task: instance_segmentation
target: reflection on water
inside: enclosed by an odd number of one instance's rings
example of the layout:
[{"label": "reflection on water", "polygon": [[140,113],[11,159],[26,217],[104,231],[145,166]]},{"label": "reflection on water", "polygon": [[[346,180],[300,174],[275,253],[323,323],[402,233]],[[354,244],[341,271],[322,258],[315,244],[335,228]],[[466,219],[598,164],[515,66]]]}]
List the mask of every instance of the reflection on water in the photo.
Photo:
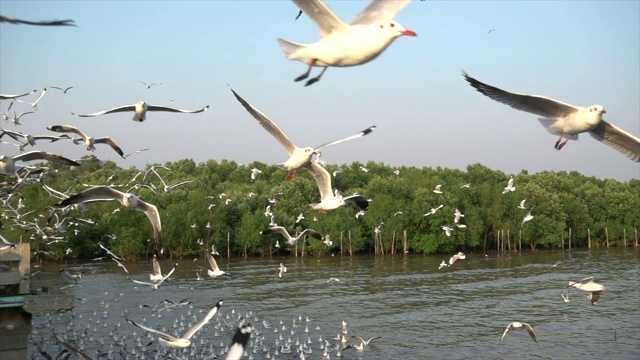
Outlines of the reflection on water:
[{"label": "reflection on water", "polygon": [[[55,356],[59,350],[47,329],[51,327],[65,338],[77,339],[91,356],[112,350],[110,358],[151,358],[166,354],[156,340],[146,348],[150,338],[138,339],[142,332],[126,322],[125,317],[153,326],[158,325],[179,336],[184,330],[170,328],[177,320],[199,318],[220,299],[225,299],[219,315],[194,337],[194,349],[172,352],[178,358],[210,358],[223,352],[230,342],[233,327],[241,321],[252,322],[259,331],[252,337],[249,355],[255,359],[270,358],[290,359],[302,345],[312,350],[305,358],[320,359],[328,340],[333,347],[335,335],[344,335],[350,344],[358,343],[350,337],[356,334],[365,338],[380,336],[361,352],[346,348],[341,356],[346,359],[413,359],[436,358],[459,359],[511,359],[516,358],[557,359],[587,358],[636,359],[640,357],[640,254],[637,249],[608,249],[573,252],[544,252],[501,255],[467,254],[466,260],[458,260],[452,267],[438,270],[438,265],[445,257],[400,256],[390,257],[281,258],[227,261],[219,258],[218,264],[233,276],[197,281],[192,261],[183,260],[169,282],[156,291],[130,283],[113,262],[83,264],[84,269],[96,272],[86,277],[82,286],[63,290],[80,299],[71,313],[34,318],[29,356],[42,348]],[[565,303],[561,296],[569,280],[577,280],[591,275],[607,288],[597,305],[591,306],[586,293],[572,289],[570,302]],[[33,286],[61,287],[65,284],[54,266],[35,278]],[[534,342],[525,331],[511,330],[501,344],[500,339],[504,326],[513,321],[527,322],[535,328],[538,342]],[[192,302],[193,310],[186,306],[154,313],[142,304],[153,306],[163,299],[179,301],[185,298]],[[148,280],[149,266],[145,263],[127,265],[135,279]],[[289,269],[282,279],[277,277],[280,261]],[[289,340],[293,350],[292,354],[280,352]],[[328,283],[329,277],[336,277],[341,281]],[[168,270],[172,264],[163,263],[163,269]],[[342,321],[348,322],[345,335]],[[264,329],[264,320],[272,327]],[[67,269],[78,271],[79,265]],[[336,358],[335,350],[329,356]]]}]

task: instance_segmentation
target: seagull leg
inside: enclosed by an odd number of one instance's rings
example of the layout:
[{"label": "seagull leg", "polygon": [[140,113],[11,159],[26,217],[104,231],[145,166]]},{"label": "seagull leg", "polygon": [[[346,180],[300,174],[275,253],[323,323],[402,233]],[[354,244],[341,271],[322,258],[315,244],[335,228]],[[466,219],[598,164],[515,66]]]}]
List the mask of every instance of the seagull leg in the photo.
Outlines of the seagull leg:
[{"label": "seagull leg", "polygon": [[295,174],[295,172],[293,171],[289,171],[285,179],[288,181],[292,180],[294,178]]},{"label": "seagull leg", "polygon": [[557,150],[561,150],[567,143],[570,139],[568,138],[566,138],[566,140],[560,144],[559,145],[557,148]]},{"label": "seagull leg", "polygon": [[320,80],[322,76],[327,69],[327,67],[324,67],[322,71],[321,71],[319,75],[311,79],[306,82],[305,87],[311,85]]},{"label": "seagull leg", "polygon": [[317,61],[317,59],[313,59],[310,63],[307,71],[303,74],[294,79],[295,82],[298,82],[307,78],[309,75],[311,71],[311,70]]},{"label": "seagull leg", "polygon": [[569,140],[569,138],[568,138],[563,142],[561,144],[562,139],[564,135],[564,129],[562,129],[560,135],[559,139],[557,141],[554,146],[555,149],[560,150]]}]

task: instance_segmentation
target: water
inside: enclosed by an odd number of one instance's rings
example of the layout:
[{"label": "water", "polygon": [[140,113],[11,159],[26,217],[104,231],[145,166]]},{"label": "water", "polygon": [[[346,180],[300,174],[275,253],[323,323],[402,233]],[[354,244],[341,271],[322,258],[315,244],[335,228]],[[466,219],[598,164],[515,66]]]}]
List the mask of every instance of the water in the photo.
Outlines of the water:
[{"label": "water", "polygon": [[[209,345],[206,358],[212,358],[229,345],[238,317],[242,315],[262,333],[251,337],[252,346],[264,337],[255,354],[250,344],[249,353],[255,360],[265,358],[267,349],[271,358],[290,359],[294,354],[274,355],[274,344],[280,335],[286,340],[305,342],[310,338],[312,353],[304,356],[308,359],[321,359],[320,339],[329,340],[343,332],[342,321],[348,321],[346,338],[355,344],[352,334],[368,338],[381,335],[361,352],[349,348],[342,353],[343,359],[424,359],[428,358],[467,359],[573,359],[577,358],[640,359],[640,252],[632,248],[565,252],[544,252],[503,255],[469,254],[449,268],[438,270],[438,264],[446,257],[398,256],[375,257],[285,258],[219,261],[219,265],[234,276],[197,281],[192,260],[181,261],[170,284],[163,284],[158,291],[135,286],[113,262],[87,263],[82,268],[96,272],[85,277],[84,286],[61,290],[81,299],[71,313],[34,318],[29,350],[29,357],[41,347],[54,356],[60,351],[47,328],[52,327],[65,338],[81,340],[87,354],[95,357],[98,351],[107,352],[114,341],[108,334],[112,330],[116,337],[112,358],[142,358],[140,349],[134,355],[135,339],[144,332],[126,322],[126,316],[139,323],[145,317],[147,326],[158,324],[169,328],[177,317],[191,318],[190,310],[200,319],[220,298],[225,300],[219,314],[194,337],[195,351],[173,351],[173,357],[196,358]],[[569,303],[563,302],[560,293],[565,292],[568,280],[577,280],[591,275],[607,288],[597,305],[592,306],[584,293],[573,289]],[[33,287],[44,286],[58,289],[65,284],[53,265],[34,279]],[[187,306],[159,312],[160,319],[140,304],[154,305],[164,299],[178,301],[185,298],[192,302],[193,310]],[[524,330],[511,330],[500,344],[503,327],[513,321],[527,322],[534,327],[539,341],[535,343]],[[148,281],[147,262],[127,265],[134,278]],[[146,358],[167,354],[155,339],[146,349]],[[281,280],[277,277],[280,261],[289,268]],[[274,327],[263,329],[263,319],[268,320]],[[122,344],[126,344],[127,356],[119,355]],[[185,330],[169,329],[170,333],[181,335]],[[165,273],[172,265],[166,261],[162,266]],[[274,333],[273,328],[281,329],[280,320],[287,329]],[[326,283],[330,277],[340,278],[339,282]],[[80,269],[80,265],[66,268],[72,272]],[[292,329],[294,319],[300,326]],[[229,329],[217,324],[229,323]]]}]

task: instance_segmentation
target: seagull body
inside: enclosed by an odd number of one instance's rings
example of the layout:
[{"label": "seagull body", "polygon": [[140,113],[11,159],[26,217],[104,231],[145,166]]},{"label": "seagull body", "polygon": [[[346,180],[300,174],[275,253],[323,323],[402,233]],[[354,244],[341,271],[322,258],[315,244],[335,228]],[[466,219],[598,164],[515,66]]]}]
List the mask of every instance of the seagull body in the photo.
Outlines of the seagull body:
[{"label": "seagull body", "polygon": [[[640,138],[631,134],[620,128],[603,120],[602,117],[606,112],[602,105],[592,105],[588,107],[578,107],[556,100],[542,96],[513,93],[482,83],[463,72],[463,75],[470,85],[485,96],[519,110],[535,114],[544,117],[539,119],[540,123],[551,133],[560,136],[554,146],[559,151],[570,139],[577,140],[580,133],[588,132],[593,138],[613,148],[636,162],[640,162]],[[561,142],[564,136],[566,140]]]},{"label": "seagull body", "polygon": [[253,327],[249,324],[247,325],[243,325],[237,329],[232,339],[232,343],[229,348],[225,360],[240,360],[244,356],[246,349]]},{"label": "seagull body", "polygon": [[524,327],[528,333],[535,342],[537,342],[536,334],[535,334],[534,330],[528,323],[512,322],[506,326],[501,337],[500,341],[502,342],[504,337],[511,328],[516,329],[521,329]]},{"label": "seagull body", "polygon": [[320,193],[321,202],[310,204],[313,209],[324,211],[331,210],[352,203],[356,205],[363,210],[367,210],[368,206],[368,201],[363,195],[354,195],[343,197],[340,195],[336,196],[332,190],[331,185],[331,178],[329,173],[320,165],[313,163],[309,163],[305,168],[310,172],[315,179]]},{"label": "seagull body", "polygon": [[142,81],[136,81],[144,85],[149,89],[154,86],[157,85],[162,85],[162,83],[154,83],[148,84]]},{"label": "seagull body", "polygon": [[312,158],[319,150],[342,142],[358,138],[366,135],[372,132],[377,127],[373,126],[348,137],[333,141],[317,146],[316,148],[310,147],[301,148],[295,145],[277,125],[277,124],[262,113],[256,109],[241,97],[232,89],[231,90],[236,98],[251,115],[259,122],[261,126],[275,138],[286,150],[289,155],[289,159],[282,163],[275,165],[289,172],[287,179],[291,179],[293,172],[301,168],[310,163]]},{"label": "seagull body", "polygon": [[88,151],[95,151],[95,144],[107,144],[123,158],[125,158],[124,154],[122,150],[115,141],[108,137],[94,138],[87,135],[78,128],[70,125],[54,125],[46,128],[49,130],[54,132],[73,133],[79,135],[84,141],[84,145]]},{"label": "seagull body", "polygon": [[28,161],[39,160],[50,161],[72,166],[79,166],[81,165],[77,162],[58,155],[42,151],[33,151],[14,156],[0,155],[0,173],[8,176],[12,176],[16,175],[16,170],[15,163],[18,161]]},{"label": "seagull body", "polygon": [[445,205],[441,204],[439,206],[435,208],[431,208],[429,212],[424,214],[423,215],[423,216],[427,216],[435,214],[435,213]]},{"label": "seagull body", "polygon": [[207,261],[209,262],[211,269],[206,270],[209,277],[214,278],[223,275],[230,276],[232,276],[224,271],[220,270],[215,259],[212,255],[207,252],[206,255]]},{"label": "seagull body", "polygon": [[254,168],[251,171],[251,180],[254,181],[261,172],[262,174],[262,171],[260,169]]},{"label": "seagull body", "polygon": [[264,230],[260,233],[263,235],[266,234],[277,233],[281,234],[287,241],[287,245],[293,246],[301,239],[305,238],[307,235],[319,240],[322,240],[322,235],[314,230],[310,229],[306,229],[297,236],[293,238],[284,227],[280,226],[275,226]]},{"label": "seagull body", "polygon": [[279,275],[278,273],[279,278],[282,278],[283,273],[286,273],[287,269],[284,265],[283,263],[280,263],[279,271]]},{"label": "seagull body", "polygon": [[137,284],[150,286],[153,290],[157,290],[162,283],[171,275],[172,275],[176,268],[178,264],[176,264],[169,273],[157,282],[152,283],[135,280],[131,278],[127,275],[127,279]]},{"label": "seagull body", "polygon": [[454,219],[454,223],[457,224],[459,222],[460,218],[466,216],[460,212],[459,209],[456,208],[454,214],[455,218]]},{"label": "seagull body", "polygon": [[589,297],[591,304],[595,305],[599,299],[602,292],[606,290],[604,286],[593,281],[594,277],[590,277],[575,281],[569,281],[568,287],[572,287],[580,290],[589,292],[591,293]]},{"label": "seagull body", "polygon": [[521,224],[521,228],[523,227],[525,223],[533,219],[534,217],[531,213],[534,208],[533,206],[528,212],[523,219]]},{"label": "seagull body", "polygon": [[161,281],[164,277],[162,274],[161,268],[156,255],[152,258],[152,263],[153,273],[149,275],[151,281]]},{"label": "seagull body", "polygon": [[415,32],[405,29],[398,23],[391,19],[408,4],[410,0],[393,1],[374,0],[348,24],[336,16],[322,0],[293,0],[296,6],[308,16],[318,26],[321,39],[316,43],[306,45],[295,43],[282,39],[277,39],[288,59],[303,62],[309,66],[307,72],[294,80],[301,81],[308,77],[312,68],[316,66],[324,68],[318,76],[307,81],[306,86],[313,84],[319,80],[328,67],[344,67],[361,65],[374,59],[378,56],[397,38],[401,36],[416,36]]},{"label": "seagull body", "polygon": [[433,191],[433,192],[438,194],[442,194],[441,188],[441,184],[438,184]]},{"label": "seagull body", "polygon": [[142,122],[146,120],[146,112],[151,111],[173,112],[180,113],[200,113],[205,111],[210,107],[208,105],[201,109],[197,110],[182,110],[159,105],[149,105],[143,101],[141,101],[135,104],[117,107],[112,109],[89,114],[77,114],[71,113],[75,116],[82,117],[90,117],[114,113],[134,111],[133,121]]},{"label": "seagull body", "polygon": [[364,347],[369,345],[369,343],[373,340],[381,338],[380,336],[371,338],[367,340],[359,336],[355,335],[353,335],[352,338],[354,338],[360,341],[360,344],[354,345],[349,345],[359,351],[363,351]]},{"label": "seagull body", "polygon": [[304,218],[305,220],[304,214],[301,212],[297,217],[295,222],[296,224],[300,223]]},{"label": "seagull body", "polygon": [[442,261],[439,266],[438,269],[442,269],[442,268],[450,266],[450,265],[445,262],[445,260],[442,260]]},{"label": "seagull body", "polygon": [[447,237],[450,237],[452,233],[453,228],[446,226],[442,226],[440,227],[444,230]]},{"label": "seagull body", "polygon": [[44,87],[37,99],[32,103],[28,103],[19,99],[16,99],[16,101],[24,103],[30,104],[32,108],[36,108],[38,104],[43,97],[46,93],[47,89],[48,88]]},{"label": "seagull body", "polygon": [[118,200],[124,206],[130,209],[144,212],[153,227],[154,235],[158,252],[162,248],[161,231],[161,221],[156,206],[145,202],[132,193],[124,193],[107,186],[97,186],[76,194],[58,203],[57,206],[62,207],[90,200],[98,199],[107,201],[110,200]]},{"label": "seagull body", "polygon": [[4,129],[4,130],[0,131],[0,138],[5,134],[17,141],[20,141],[17,139],[21,138],[25,141],[22,145],[22,147],[27,145],[34,146],[36,145],[36,141],[41,140],[48,140],[52,143],[63,139],[67,139],[71,138],[66,134],[62,134],[57,136],[45,135],[37,135],[35,136],[28,134],[20,132],[16,132]]},{"label": "seagull body", "polygon": [[523,199],[518,206],[519,209],[526,209],[525,206],[526,199]]},{"label": "seagull body", "polygon": [[126,320],[133,325],[151,333],[158,335],[160,343],[164,346],[179,349],[183,349],[191,346],[191,339],[195,334],[199,330],[211,320],[223,303],[221,299],[207,314],[206,316],[186,331],[186,332],[181,338],[177,338],[164,332],[147,327],[136,323],[129,319]]},{"label": "seagull body", "polygon": [[562,291],[561,294],[561,295],[564,302],[566,303],[570,302],[569,296],[569,292],[568,291],[565,297],[565,295]]},{"label": "seagull body", "polygon": [[504,194],[515,191],[515,186],[513,186],[514,182],[513,178],[511,177],[508,182],[507,186],[504,189],[502,193],[503,194]]},{"label": "seagull body", "polygon": [[459,259],[465,259],[466,257],[465,253],[459,252],[458,253],[452,256],[449,260],[449,265],[453,265],[454,262]]},{"label": "seagull body", "polygon": [[121,260],[121,258],[116,255],[108,249],[105,247],[100,243],[99,242],[99,246],[104,250],[113,258],[117,260]]}]

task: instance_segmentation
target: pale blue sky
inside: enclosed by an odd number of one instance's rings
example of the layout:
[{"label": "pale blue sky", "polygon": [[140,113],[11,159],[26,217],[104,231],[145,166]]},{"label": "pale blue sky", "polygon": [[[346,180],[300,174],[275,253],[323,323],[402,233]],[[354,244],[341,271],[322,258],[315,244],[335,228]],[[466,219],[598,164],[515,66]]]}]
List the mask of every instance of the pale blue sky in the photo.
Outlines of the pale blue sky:
[{"label": "pale blue sky", "polygon": [[[315,25],[305,16],[294,22],[297,9],[291,1],[130,2],[64,1],[1,1],[1,15],[31,20],[74,19],[79,27],[46,27],[0,24],[0,93],[17,93],[47,86],[80,86],[65,94],[50,88],[35,113],[22,118],[23,127],[4,122],[3,127],[36,135],[47,133],[46,126],[63,123],[78,126],[94,137],[111,135],[127,153],[146,147],[151,150],[123,160],[108,148],[98,148],[94,155],[126,167],[190,158],[198,163],[208,159],[274,163],[284,161],[287,153],[242,107],[230,93],[227,83],[250,103],[276,121],[298,146],[314,146],[377,124],[377,131],[365,138],[324,150],[324,160],[333,164],[374,161],[396,166],[463,168],[477,162],[507,173],[576,170],[588,176],[626,180],[640,177],[640,167],[625,156],[585,134],[559,151],[552,149],[557,137],[548,133],[531,114],[517,111],[481,95],[468,85],[460,74],[462,69],[479,80],[510,91],[543,95],[579,106],[601,104],[608,110],[605,119],[635,135],[640,135],[640,1],[494,1],[414,1],[394,18],[419,36],[398,38],[377,60],[354,68],[329,68],[320,82],[306,88],[292,80],[307,69],[303,63],[288,61],[275,40],[279,37],[308,44],[319,39]],[[149,113],[147,121],[136,124],[128,113],[77,119],[69,113],[90,113],[141,101],[187,109],[212,106],[204,115]],[[329,6],[347,22],[368,2],[328,0]],[[88,153],[81,146],[61,142],[38,147],[76,159]],[[164,83],[149,90],[135,80]],[[16,154],[16,148],[1,144],[1,153]],[[18,112],[30,109],[27,104],[13,104]],[[5,111],[10,102],[2,101],[0,111]]]}]

